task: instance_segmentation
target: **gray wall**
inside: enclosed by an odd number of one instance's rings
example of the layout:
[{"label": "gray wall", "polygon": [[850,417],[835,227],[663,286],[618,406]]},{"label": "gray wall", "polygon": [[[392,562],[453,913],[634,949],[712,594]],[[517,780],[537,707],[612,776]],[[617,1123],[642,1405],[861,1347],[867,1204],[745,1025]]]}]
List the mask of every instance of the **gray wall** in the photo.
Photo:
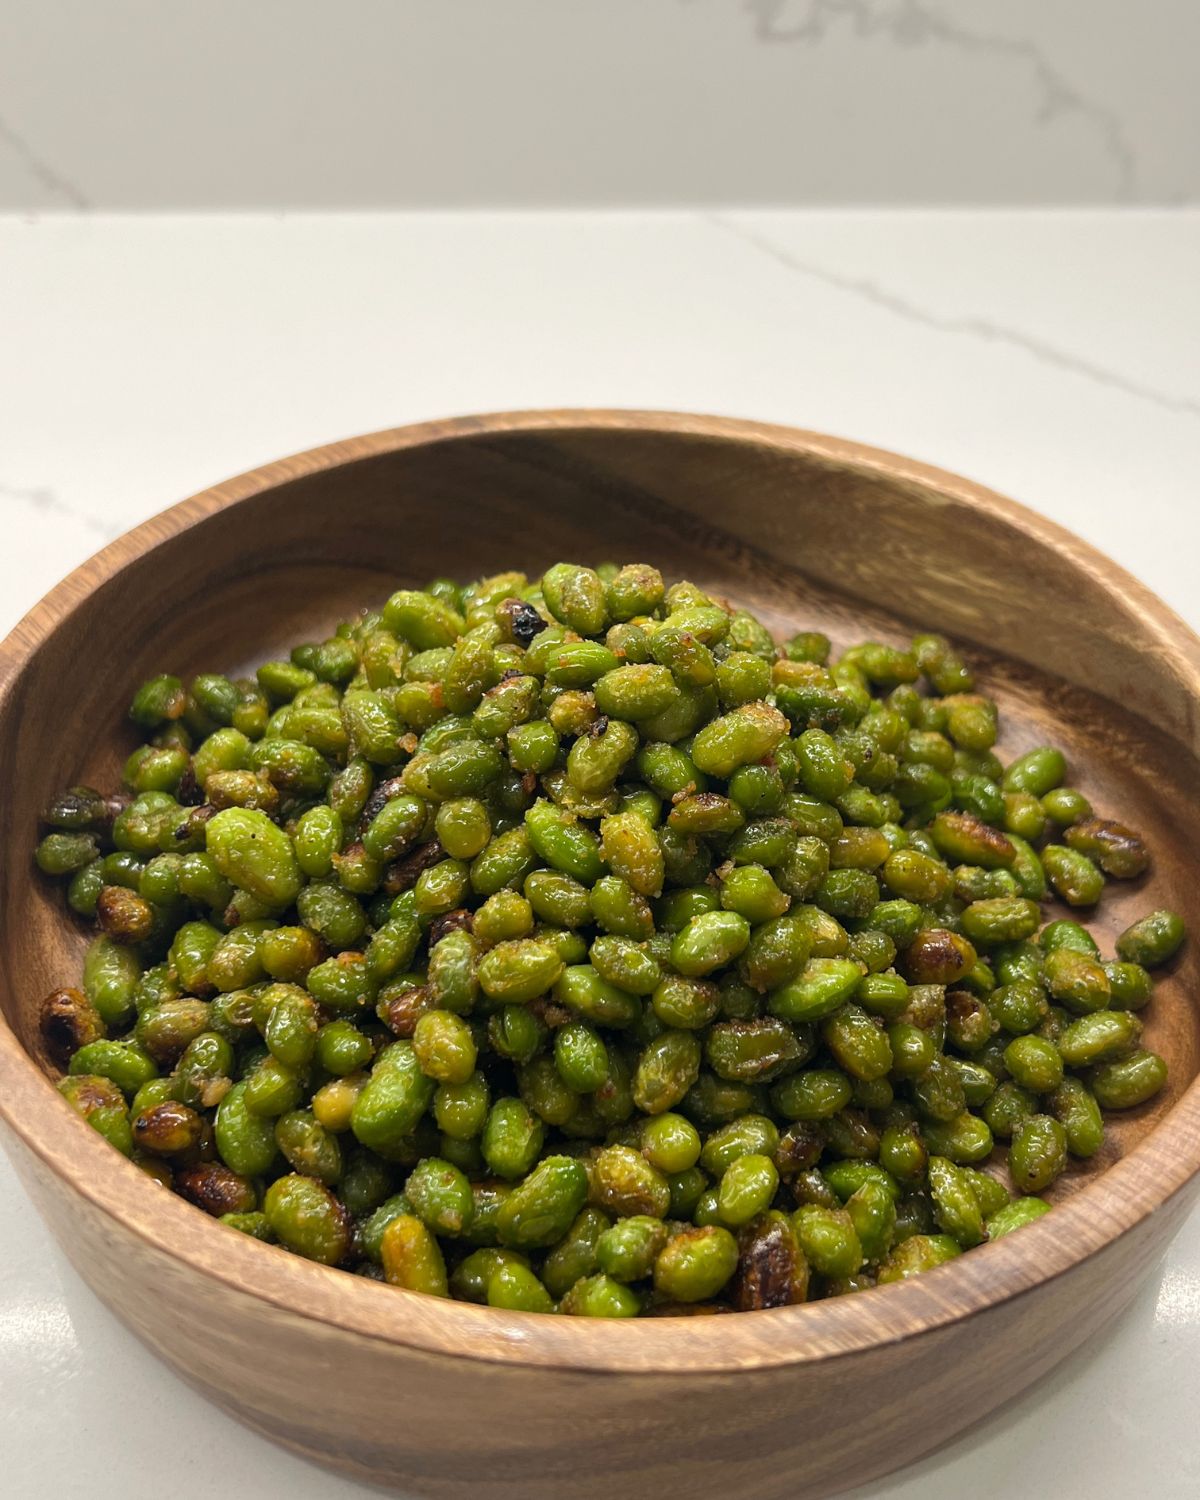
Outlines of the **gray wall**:
[{"label": "gray wall", "polygon": [[1178,203],[1200,199],[1200,7],[1195,0],[0,0],[0,209],[289,208],[687,204],[919,204]]}]

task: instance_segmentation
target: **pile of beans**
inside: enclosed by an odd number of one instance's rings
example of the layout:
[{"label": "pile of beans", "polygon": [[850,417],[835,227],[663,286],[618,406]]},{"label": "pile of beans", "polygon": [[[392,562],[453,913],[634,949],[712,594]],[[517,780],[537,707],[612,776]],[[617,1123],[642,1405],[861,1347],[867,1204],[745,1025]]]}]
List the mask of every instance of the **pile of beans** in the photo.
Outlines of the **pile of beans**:
[{"label": "pile of beans", "polygon": [[518,572],[406,591],[247,678],[157,676],[138,690],[129,714],[144,736],[114,794],[74,786],[47,808],[38,866],[66,880],[70,908],[97,925],[80,984],[47,996],[40,1023],[67,1101],[135,1165],[235,1230],[394,1286],[520,1310],[611,1316],[774,1307],[904,1279],[1023,1226],[1049,1208],[1042,1192],[1103,1144],[1105,1111],[1138,1107],[1163,1088],[1166,1064],[1139,1043],[1153,968],[1172,959],[1185,934],[1174,913],[1154,911],[1125,931],[1108,959],[1078,921],[1042,908],[1092,908],[1110,879],[1137,880],[1149,862],[1140,836],[1093,811],[1053,746],[1000,762],[997,711],[945,638],[859,643],[834,658],[826,636],[804,631],[779,646],[759,620],[685,581],[668,588],[656,567],[555,565],[535,581]]}]

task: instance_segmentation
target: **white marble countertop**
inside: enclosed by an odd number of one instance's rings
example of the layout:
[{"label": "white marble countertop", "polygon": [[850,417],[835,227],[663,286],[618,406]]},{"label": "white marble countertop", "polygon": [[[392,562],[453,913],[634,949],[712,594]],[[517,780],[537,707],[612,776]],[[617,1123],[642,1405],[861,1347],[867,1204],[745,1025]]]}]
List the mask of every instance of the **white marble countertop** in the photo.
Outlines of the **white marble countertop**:
[{"label": "white marble countertop", "polygon": [[[0,220],[0,632],[66,571],[118,532],[189,493],[256,463],[352,433],[454,412],[556,405],[643,406],[754,416],[852,436],[964,472],[1046,513],[1112,554],[1200,628],[1195,559],[1200,548],[1200,213],[748,213],[728,214],[384,216]],[[144,1499],[162,1494],[162,1475],[191,1500],[227,1500],[231,1486],[265,1500],[346,1500],[367,1492],[284,1454],[219,1414],[170,1375],[101,1307],[64,1262],[0,1155],[0,1447],[5,1495]],[[1200,1357],[1200,1215],[1193,1218],[1127,1312],[1041,1384],[934,1457],[860,1494],[902,1500],[995,1500],[1013,1495],[1195,1497],[1200,1487],[1194,1392]]]}]

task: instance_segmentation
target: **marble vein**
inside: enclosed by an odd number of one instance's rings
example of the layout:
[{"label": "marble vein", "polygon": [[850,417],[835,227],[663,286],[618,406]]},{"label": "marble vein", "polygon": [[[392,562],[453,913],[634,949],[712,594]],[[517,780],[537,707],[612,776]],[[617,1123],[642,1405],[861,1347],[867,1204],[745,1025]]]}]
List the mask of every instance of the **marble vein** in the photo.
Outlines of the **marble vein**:
[{"label": "marble vein", "polygon": [[937,42],[967,53],[988,54],[1027,67],[1038,96],[1036,123],[1044,126],[1071,114],[1091,125],[1114,174],[1117,199],[1129,202],[1138,196],[1138,166],[1136,152],[1116,111],[1082,94],[1033,40],[977,32],[919,0],[804,0],[746,0],[758,40],[765,43],[820,43],[838,21],[848,21],[859,37],[884,36],[905,47]]},{"label": "marble vein", "polygon": [[1093,362],[1031,334],[977,316],[959,317],[939,314],[869,279],[848,276],[795,254],[758,231],[728,215],[710,212],[702,215],[703,221],[720,229],[794,273],[845,292],[904,319],[940,333],[970,337],[1022,351],[1043,364],[1150,403],[1164,411],[1200,419],[1200,399],[1161,390]]},{"label": "marble vein", "polygon": [[0,482],[0,505],[11,503],[24,504],[41,515],[54,514],[78,523],[107,540],[114,538],[125,529],[123,525],[75,508],[64,501],[46,486],[21,487]]},{"label": "marble vein", "polygon": [[8,120],[0,116],[0,139],[23,164],[32,177],[44,187],[56,200],[68,203],[77,210],[86,211],[92,206],[87,198],[77,186],[43,160]]}]

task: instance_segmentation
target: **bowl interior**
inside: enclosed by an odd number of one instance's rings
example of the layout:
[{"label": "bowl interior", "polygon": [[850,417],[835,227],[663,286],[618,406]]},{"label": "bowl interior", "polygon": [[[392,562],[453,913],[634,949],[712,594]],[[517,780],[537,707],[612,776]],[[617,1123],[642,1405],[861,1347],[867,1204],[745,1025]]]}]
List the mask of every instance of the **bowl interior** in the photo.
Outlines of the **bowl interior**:
[{"label": "bowl interior", "polygon": [[[50,1075],[35,1029],[38,1003],[47,990],[76,981],[88,933],[30,864],[38,810],[56,789],[77,781],[112,787],[135,740],[123,712],[138,682],[157,671],[245,670],[305,639],[320,638],[341,618],[440,573],[465,579],[514,565],[535,573],[556,559],[648,561],[758,612],[781,635],[807,626],[827,630],[838,645],[869,637],[897,639],[915,627],[942,630],[966,645],[981,688],[1001,703],[1004,757],[1047,739],[1060,745],[1096,810],[1140,828],[1155,854],[1150,875],[1135,883],[1112,882],[1090,924],[1104,946],[1137,914],[1166,904],[1198,927],[1192,850],[1200,843],[1200,791],[1188,670],[1191,641],[1175,652],[1140,588],[1050,527],[939,475],[850,446],[731,425],[727,432],[629,418],[593,425],[563,419],[499,432],[465,423],[434,441],[374,440],[379,450],[330,465],[328,457],[277,464],[198,503],[185,528],[169,514],[139,531],[119,572],[82,570],[68,586],[57,628],[10,680],[0,704],[0,771],[7,836],[0,851],[0,1008],[22,1044]],[[1119,1118],[1098,1158],[1072,1167],[1055,1191],[1067,1196],[1153,1129],[1200,1068],[1200,1013],[1194,1005],[1197,958],[1194,943],[1159,984],[1146,1020],[1146,1040],[1170,1062],[1170,1087],[1152,1105]]]}]

